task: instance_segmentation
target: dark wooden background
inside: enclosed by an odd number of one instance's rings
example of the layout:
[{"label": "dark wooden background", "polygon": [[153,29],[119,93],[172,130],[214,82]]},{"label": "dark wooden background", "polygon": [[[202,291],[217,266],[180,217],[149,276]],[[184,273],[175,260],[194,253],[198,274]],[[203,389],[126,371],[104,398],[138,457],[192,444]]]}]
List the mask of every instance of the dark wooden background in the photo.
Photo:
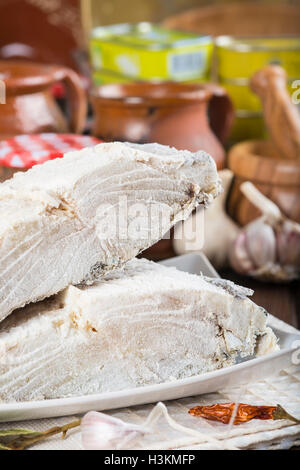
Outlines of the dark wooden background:
[{"label": "dark wooden background", "polygon": [[236,283],[250,288],[254,290],[254,294],[252,300],[259,305],[263,306],[267,311],[273,315],[297,328],[300,328],[300,280],[285,284],[277,284],[258,281],[245,277],[239,275],[230,270],[224,270],[220,272],[221,277],[232,280]]}]

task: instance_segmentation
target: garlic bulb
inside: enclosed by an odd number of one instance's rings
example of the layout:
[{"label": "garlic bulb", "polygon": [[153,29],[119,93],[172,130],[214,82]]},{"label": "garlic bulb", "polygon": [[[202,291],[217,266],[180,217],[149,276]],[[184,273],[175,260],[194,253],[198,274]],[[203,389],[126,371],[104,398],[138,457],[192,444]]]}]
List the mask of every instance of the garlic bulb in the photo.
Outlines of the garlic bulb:
[{"label": "garlic bulb", "polygon": [[252,203],[262,211],[262,216],[249,224],[241,230],[230,248],[229,256],[230,264],[237,272],[255,277],[261,279],[275,281],[286,281],[298,278],[300,275],[300,224],[292,221],[284,217],[277,206],[271,201],[261,194],[250,182],[241,184],[241,190]]}]

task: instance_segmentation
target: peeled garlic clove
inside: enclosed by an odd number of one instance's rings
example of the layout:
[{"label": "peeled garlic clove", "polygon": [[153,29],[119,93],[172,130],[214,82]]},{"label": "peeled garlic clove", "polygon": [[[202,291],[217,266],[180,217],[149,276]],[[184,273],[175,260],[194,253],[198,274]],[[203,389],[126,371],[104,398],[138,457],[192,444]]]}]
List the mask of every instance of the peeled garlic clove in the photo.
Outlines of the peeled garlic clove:
[{"label": "peeled garlic clove", "polygon": [[290,220],[286,220],[276,228],[277,244],[279,263],[282,265],[291,265],[300,268],[300,225]]},{"label": "peeled garlic clove", "polygon": [[128,423],[125,422],[119,419],[102,413],[91,411],[84,416],[81,423],[82,446],[87,450],[110,450],[123,449],[149,432],[145,427]]},{"label": "peeled garlic clove", "polygon": [[273,228],[269,224],[265,223],[263,218],[260,218],[251,223],[247,225],[245,229],[246,239],[246,246],[248,255],[252,261],[256,268],[260,268],[269,264],[274,264],[276,261],[276,237]]},{"label": "peeled garlic clove", "polygon": [[229,260],[231,265],[238,273],[243,274],[247,274],[255,269],[255,267],[252,261],[249,256],[246,243],[246,235],[244,231],[241,231],[234,242],[231,246],[229,252]]}]

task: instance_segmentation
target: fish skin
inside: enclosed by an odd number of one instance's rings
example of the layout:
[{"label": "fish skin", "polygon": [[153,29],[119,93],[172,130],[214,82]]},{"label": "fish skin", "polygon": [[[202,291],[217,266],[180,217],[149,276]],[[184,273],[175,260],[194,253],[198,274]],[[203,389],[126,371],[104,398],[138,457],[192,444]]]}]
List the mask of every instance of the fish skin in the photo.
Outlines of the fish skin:
[{"label": "fish skin", "polygon": [[237,355],[246,356],[256,353],[263,355],[278,349],[276,337],[270,328],[266,326],[267,314],[246,296],[247,292],[230,284],[229,290],[223,285],[215,285],[203,277],[189,274],[142,259],[135,259],[128,262],[124,267],[107,274],[91,286],[71,286],[53,298],[27,306],[15,312],[0,324],[0,400],[5,402],[55,398],[113,391],[176,380],[214,370],[234,364]]},{"label": "fish skin", "polygon": [[[83,283],[91,284],[100,276],[122,265],[163,237],[176,222],[187,218],[198,204],[207,204],[221,191],[214,160],[204,152],[193,153],[180,151],[156,144],[141,145],[115,142],[101,144],[95,147],[68,153],[64,157],[36,166],[25,173],[17,173],[12,179],[0,184],[0,322],[13,311],[29,303],[41,300],[59,292],[68,286]],[[121,219],[123,208],[119,198],[127,197],[131,210],[138,203],[152,210],[160,210],[165,217],[158,231],[149,235],[149,229],[139,238],[114,235],[105,238],[103,225],[105,204],[111,208],[105,219],[105,226],[114,227],[113,207],[118,207],[117,219]],[[123,227],[126,232],[135,219],[133,215],[125,217]],[[156,220],[151,211],[152,230],[156,225]]]}]

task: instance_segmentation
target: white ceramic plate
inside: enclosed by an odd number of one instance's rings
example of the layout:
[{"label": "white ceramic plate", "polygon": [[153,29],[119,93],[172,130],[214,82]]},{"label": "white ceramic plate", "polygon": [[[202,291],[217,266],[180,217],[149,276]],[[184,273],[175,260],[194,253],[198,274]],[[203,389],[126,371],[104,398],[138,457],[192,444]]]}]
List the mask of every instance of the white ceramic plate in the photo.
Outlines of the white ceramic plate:
[{"label": "white ceramic plate", "polygon": [[[218,391],[228,387],[251,382],[273,374],[284,368],[289,367],[292,363],[292,355],[300,343],[300,332],[292,327],[270,315],[270,324],[279,338],[281,350],[270,355],[245,361],[230,367],[204,374],[195,376],[189,378],[161,384],[141,387],[133,389],[85,396],[31,402],[4,404],[0,404],[0,422],[24,420],[81,414],[91,410],[104,410],[120,408],[136,405],[151,403]],[[203,255],[195,254],[190,254],[168,260],[162,264],[176,267],[181,270],[196,274],[202,273],[214,277],[218,275],[209,262]]]}]

